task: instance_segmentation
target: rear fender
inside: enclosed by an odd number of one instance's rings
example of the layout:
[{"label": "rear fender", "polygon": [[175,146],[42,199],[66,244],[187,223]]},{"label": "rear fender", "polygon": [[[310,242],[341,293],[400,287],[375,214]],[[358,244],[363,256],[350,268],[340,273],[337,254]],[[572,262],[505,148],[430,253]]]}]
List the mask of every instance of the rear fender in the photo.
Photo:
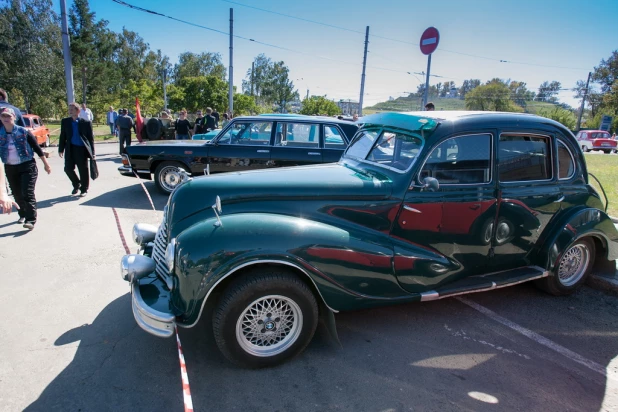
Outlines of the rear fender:
[{"label": "rear fender", "polygon": [[595,208],[584,208],[575,211],[557,222],[556,229],[549,233],[537,255],[536,264],[551,271],[555,269],[562,255],[573,242],[584,237],[591,237],[602,250],[597,250],[597,259],[602,258],[595,264],[602,265],[604,261],[615,261],[618,257],[618,232],[611,219],[605,212]]}]

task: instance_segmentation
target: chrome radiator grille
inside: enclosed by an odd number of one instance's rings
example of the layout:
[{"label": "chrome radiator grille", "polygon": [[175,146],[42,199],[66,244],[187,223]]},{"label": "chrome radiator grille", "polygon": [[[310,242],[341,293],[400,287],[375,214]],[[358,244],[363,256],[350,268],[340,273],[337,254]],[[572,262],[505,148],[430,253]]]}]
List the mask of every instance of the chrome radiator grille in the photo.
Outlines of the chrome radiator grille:
[{"label": "chrome radiator grille", "polygon": [[167,266],[165,262],[165,253],[168,242],[168,229],[166,219],[166,213],[164,213],[163,219],[156,234],[152,256],[156,264],[155,271],[158,276],[167,283],[168,283],[169,274]]}]

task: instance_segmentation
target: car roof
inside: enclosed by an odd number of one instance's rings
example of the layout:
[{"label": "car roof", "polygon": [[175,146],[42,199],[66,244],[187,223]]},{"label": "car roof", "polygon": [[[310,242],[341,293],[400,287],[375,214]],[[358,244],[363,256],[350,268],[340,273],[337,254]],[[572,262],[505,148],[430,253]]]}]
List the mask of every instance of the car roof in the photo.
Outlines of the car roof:
[{"label": "car roof", "polygon": [[333,123],[349,125],[356,124],[353,122],[344,120],[340,120],[336,118],[325,116],[314,116],[295,114],[263,114],[256,116],[242,116],[236,117],[231,120],[237,120],[239,119],[257,121],[263,121],[269,118],[274,121],[290,120],[307,121],[316,121],[322,123]]},{"label": "car roof", "polygon": [[414,130],[418,128],[429,119],[434,120],[436,124],[448,123],[455,124],[466,123],[467,125],[482,124],[488,122],[495,124],[503,123],[508,124],[516,123],[518,127],[530,127],[541,124],[548,124],[566,130],[565,126],[553,120],[542,117],[537,115],[525,113],[505,112],[473,111],[414,111],[410,112],[388,112],[364,116],[360,122],[366,125],[384,125],[402,129]]}]

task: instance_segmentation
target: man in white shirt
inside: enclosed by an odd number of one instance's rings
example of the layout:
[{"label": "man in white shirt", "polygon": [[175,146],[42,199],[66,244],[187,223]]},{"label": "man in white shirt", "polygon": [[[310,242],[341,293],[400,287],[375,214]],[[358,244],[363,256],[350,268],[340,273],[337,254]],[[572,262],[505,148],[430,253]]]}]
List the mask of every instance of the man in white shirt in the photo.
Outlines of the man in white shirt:
[{"label": "man in white shirt", "polygon": [[90,109],[86,107],[86,103],[82,103],[81,107],[82,107],[79,114],[79,118],[83,119],[87,121],[92,122],[93,120],[93,115]]}]

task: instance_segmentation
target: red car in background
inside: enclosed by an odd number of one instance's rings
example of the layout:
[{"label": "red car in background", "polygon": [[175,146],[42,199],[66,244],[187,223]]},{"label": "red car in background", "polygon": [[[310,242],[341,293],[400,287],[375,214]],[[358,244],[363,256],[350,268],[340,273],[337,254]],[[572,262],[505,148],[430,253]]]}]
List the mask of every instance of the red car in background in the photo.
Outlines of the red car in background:
[{"label": "red car in background", "polygon": [[39,116],[31,114],[23,114],[22,116],[24,123],[25,128],[29,131],[36,137],[38,144],[42,147],[48,147],[50,143],[50,132],[48,128],[43,123]]},{"label": "red car in background", "polygon": [[584,130],[578,132],[576,138],[583,152],[587,152],[593,150],[601,150],[608,154],[616,151],[618,142],[612,139],[609,132],[600,130]]}]

